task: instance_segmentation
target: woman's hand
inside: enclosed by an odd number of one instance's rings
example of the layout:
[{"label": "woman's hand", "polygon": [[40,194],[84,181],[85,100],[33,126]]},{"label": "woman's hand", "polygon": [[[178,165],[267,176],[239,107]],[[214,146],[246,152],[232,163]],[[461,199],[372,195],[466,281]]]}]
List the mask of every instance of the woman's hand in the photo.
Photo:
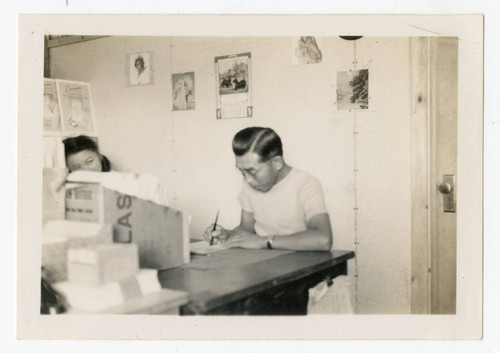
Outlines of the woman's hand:
[{"label": "woman's hand", "polygon": [[52,191],[52,192],[57,193],[64,187],[69,170],[67,169],[57,168],[53,168],[52,171],[53,175],[50,182],[49,186]]},{"label": "woman's hand", "polygon": [[212,230],[214,229],[214,224],[211,224],[210,226],[206,228],[203,235],[205,239],[205,240],[213,245],[223,243],[227,240],[230,234],[229,232],[222,227],[218,225],[216,226],[216,230]]},{"label": "woman's hand", "polygon": [[228,248],[236,247],[248,249],[262,249],[266,248],[266,241],[267,241],[265,237],[261,237],[253,233],[243,230],[239,229],[231,234],[231,235],[224,244]]}]

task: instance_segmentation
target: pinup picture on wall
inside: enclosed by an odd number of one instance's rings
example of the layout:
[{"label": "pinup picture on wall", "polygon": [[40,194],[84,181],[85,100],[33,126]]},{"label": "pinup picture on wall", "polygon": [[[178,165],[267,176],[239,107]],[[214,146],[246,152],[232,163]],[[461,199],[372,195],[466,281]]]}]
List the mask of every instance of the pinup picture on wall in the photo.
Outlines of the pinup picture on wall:
[{"label": "pinup picture on wall", "polygon": [[293,38],[292,41],[292,57],[293,65],[301,65],[321,63],[322,59],[322,53],[319,47],[321,43],[319,39],[317,39],[313,36],[300,36],[302,37]]},{"label": "pinup picture on wall", "polygon": [[174,111],[179,110],[195,110],[195,95],[194,72],[188,72],[186,73],[180,73],[172,74],[172,108]]},{"label": "pinup picture on wall", "polygon": [[152,52],[139,52],[141,53],[127,54],[127,65],[128,85],[132,86],[143,85],[148,85],[153,83],[152,56]]}]

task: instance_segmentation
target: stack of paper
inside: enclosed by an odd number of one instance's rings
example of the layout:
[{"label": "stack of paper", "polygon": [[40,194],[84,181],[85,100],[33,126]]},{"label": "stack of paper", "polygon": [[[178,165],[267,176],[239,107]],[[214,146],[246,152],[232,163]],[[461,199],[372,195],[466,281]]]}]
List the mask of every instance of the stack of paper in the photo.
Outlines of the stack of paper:
[{"label": "stack of paper", "polygon": [[96,312],[102,310],[121,304],[127,300],[140,297],[144,295],[160,291],[161,287],[157,277],[157,270],[151,269],[141,269],[136,275],[124,280],[105,283],[97,286],[89,286],[71,282],[64,282],[56,283],[54,286],[68,301],[71,307],[91,312]]},{"label": "stack of paper", "polygon": [[207,242],[205,241],[200,241],[198,242],[194,242],[189,244],[190,253],[204,255],[220,251],[226,249],[226,248],[223,244],[219,244],[211,245]]}]

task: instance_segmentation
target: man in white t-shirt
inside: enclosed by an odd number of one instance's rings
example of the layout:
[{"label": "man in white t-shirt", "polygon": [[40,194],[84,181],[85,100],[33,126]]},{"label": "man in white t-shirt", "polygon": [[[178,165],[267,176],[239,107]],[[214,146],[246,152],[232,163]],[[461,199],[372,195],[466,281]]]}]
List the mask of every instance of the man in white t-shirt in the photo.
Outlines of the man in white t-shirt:
[{"label": "man in white t-shirt", "polygon": [[326,209],[322,190],[319,181],[306,173],[286,164],[283,158],[281,139],[271,128],[251,127],[238,132],[233,139],[233,150],[236,160],[236,166],[242,173],[244,180],[239,198],[242,209],[240,225],[231,231],[220,227],[213,231],[213,224],[206,229],[204,236],[209,240],[213,237],[227,247],[237,247],[251,249],[277,249],[319,251],[329,251],[332,245],[332,234],[329,216]]}]

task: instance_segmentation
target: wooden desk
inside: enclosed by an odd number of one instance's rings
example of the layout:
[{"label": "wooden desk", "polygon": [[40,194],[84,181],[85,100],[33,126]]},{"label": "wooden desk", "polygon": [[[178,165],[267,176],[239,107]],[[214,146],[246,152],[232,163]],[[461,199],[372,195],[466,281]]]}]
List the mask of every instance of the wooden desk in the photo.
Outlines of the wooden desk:
[{"label": "wooden desk", "polygon": [[219,268],[197,268],[192,266],[208,261],[206,256],[193,255],[191,264],[187,264],[179,267],[159,272],[159,279],[163,288],[181,290],[189,293],[189,302],[180,308],[181,315],[305,315],[307,311],[308,290],[328,276],[332,279],[339,275],[347,275],[347,260],[355,257],[353,251],[314,252],[285,252],[276,257],[252,263],[245,262],[245,252],[262,251],[276,251],[274,250],[255,250],[230,249],[219,252],[223,255],[232,255],[224,252],[233,252],[235,256],[233,265]]}]

